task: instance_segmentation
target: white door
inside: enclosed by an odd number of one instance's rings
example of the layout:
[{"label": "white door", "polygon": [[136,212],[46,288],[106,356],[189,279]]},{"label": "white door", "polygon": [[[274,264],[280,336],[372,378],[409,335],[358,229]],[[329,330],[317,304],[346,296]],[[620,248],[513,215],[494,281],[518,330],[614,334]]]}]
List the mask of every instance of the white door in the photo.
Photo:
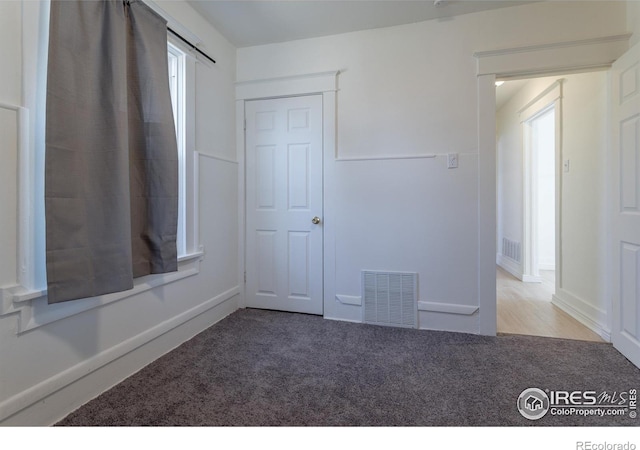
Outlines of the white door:
[{"label": "white door", "polygon": [[316,314],[323,314],[323,241],[322,218],[323,209],[322,182],[322,95],[252,101],[248,101],[245,108],[246,132],[246,305],[250,307]]},{"label": "white door", "polygon": [[615,347],[639,368],[640,366],[640,43],[615,62],[612,68],[612,113],[613,125],[612,136],[612,201],[614,205],[612,231],[613,246],[612,251],[612,287],[613,301],[612,340]]}]

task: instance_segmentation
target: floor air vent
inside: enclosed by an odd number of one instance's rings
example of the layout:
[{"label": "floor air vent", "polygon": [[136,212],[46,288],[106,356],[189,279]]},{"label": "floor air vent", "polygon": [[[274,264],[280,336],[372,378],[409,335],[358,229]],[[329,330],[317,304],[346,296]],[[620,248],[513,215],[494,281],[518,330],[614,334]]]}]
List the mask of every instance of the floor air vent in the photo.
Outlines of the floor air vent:
[{"label": "floor air vent", "polygon": [[417,273],[410,273],[362,271],[363,311],[363,322],[373,324],[402,327],[417,328]]},{"label": "floor air vent", "polygon": [[520,242],[514,241],[507,238],[503,238],[502,247],[502,252],[503,256],[507,257],[517,262],[521,262],[521,249]]}]

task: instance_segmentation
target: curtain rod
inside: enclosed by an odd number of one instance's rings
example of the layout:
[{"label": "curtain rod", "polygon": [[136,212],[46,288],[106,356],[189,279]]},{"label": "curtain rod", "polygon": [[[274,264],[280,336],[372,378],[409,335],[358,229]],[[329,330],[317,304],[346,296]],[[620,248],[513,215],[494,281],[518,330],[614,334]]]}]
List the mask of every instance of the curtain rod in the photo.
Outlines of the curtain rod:
[{"label": "curtain rod", "polygon": [[189,45],[192,49],[196,51],[202,55],[216,65],[216,61],[201,50],[174,30],[168,27],[167,30],[184,42]]}]

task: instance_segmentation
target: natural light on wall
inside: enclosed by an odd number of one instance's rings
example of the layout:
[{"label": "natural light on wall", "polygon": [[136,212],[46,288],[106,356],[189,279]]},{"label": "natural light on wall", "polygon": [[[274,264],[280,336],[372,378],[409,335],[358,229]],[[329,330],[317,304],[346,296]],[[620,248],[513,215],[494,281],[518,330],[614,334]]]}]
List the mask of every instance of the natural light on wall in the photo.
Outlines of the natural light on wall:
[{"label": "natural light on wall", "polygon": [[179,188],[178,231],[177,242],[178,257],[186,255],[186,213],[185,209],[186,201],[186,172],[185,149],[186,145],[185,138],[185,53],[180,50],[171,44],[168,44],[168,66],[171,98],[176,132],[178,152]]}]

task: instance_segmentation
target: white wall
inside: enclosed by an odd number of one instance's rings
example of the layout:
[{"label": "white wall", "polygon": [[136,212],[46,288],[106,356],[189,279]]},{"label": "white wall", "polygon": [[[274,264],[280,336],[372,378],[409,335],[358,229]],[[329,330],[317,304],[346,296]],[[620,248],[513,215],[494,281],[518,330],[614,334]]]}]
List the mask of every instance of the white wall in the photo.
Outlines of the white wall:
[{"label": "white wall", "polygon": [[2,68],[0,72],[0,99],[4,102],[12,104],[18,104],[21,100],[21,67],[22,63],[19,43],[15,36],[20,36],[21,30],[20,26],[21,18],[21,6],[19,2],[0,2],[0,38],[4,45],[0,46],[0,57],[3,61]]},{"label": "white wall", "polygon": [[[419,273],[420,300],[424,302],[478,306],[478,135],[476,62],[472,54],[477,51],[619,34],[626,31],[626,4],[605,2],[544,2],[436,21],[277,44],[238,49],[237,76],[241,81],[336,70],[340,70],[337,115],[338,157],[376,157],[460,153],[459,169],[447,169],[444,155],[431,159],[335,162],[335,179],[327,180],[335,187],[337,199],[332,219],[336,232],[336,294],[360,296],[360,270],[367,269],[415,271]],[[420,327],[478,332],[477,316],[429,312],[421,312]],[[356,306],[338,305],[328,298],[325,316],[359,321],[360,309]]]},{"label": "white wall", "polygon": [[[19,312],[0,316],[0,425],[42,425],[51,424],[85,402],[236,309],[238,301],[238,165],[222,159],[235,159],[235,129],[231,124],[234,117],[235,104],[232,95],[235,76],[235,49],[184,2],[156,2],[168,13],[203,40],[204,48],[219,62],[213,67],[198,66],[196,77],[196,149],[205,155],[199,158],[200,236],[206,252],[198,274],[170,284],[18,334]],[[27,39],[21,48],[22,13],[28,16],[34,9],[25,2],[0,2],[0,56],[4,59],[0,69],[0,102],[18,106],[28,106],[22,97],[20,79],[29,84],[34,77],[22,72],[22,59],[32,60],[34,48]],[[17,203],[15,190],[9,189],[16,166],[15,120],[0,107],[0,130],[3,134],[0,170],[0,288],[15,284]],[[40,111],[29,111],[33,121]],[[26,92],[34,86],[25,86]]]},{"label": "white wall", "polygon": [[[562,118],[562,160],[570,160],[570,172],[562,173],[561,210],[561,246],[562,258],[557,267],[559,288],[556,294],[556,301],[600,332],[608,330],[604,294],[604,268],[606,238],[604,222],[605,212],[605,160],[607,148],[607,75],[605,71],[534,79],[523,86],[497,113],[498,188],[499,210],[498,244],[504,235],[522,241],[522,186],[523,182],[522,135],[518,112],[521,109],[558,79],[563,79]],[[511,195],[511,191],[517,191],[518,195]]]},{"label": "white wall", "polygon": [[630,45],[633,45],[640,42],[640,3],[636,0],[627,0],[627,16],[628,32],[634,33],[632,37]]},{"label": "white wall", "polygon": [[[16,42],[15,36],[20,34],[20,24],[21,10],[19,2],[0,2],[0,41],[6,45],[0,45],[0,60],[4,61],[0,73],[0,103],[5,103],[9,105],[19,105],[21,100],[21,56],[19,46],[6,44]],[[17,204],[17,154],[15,150],[17,143],[17,118],[15,112],[4,108],[0,108],[0,135],[2,139],[2,150],[3,162],[0,166],[0,203],[1,211],[15,211]],[[0,278],[0,284],[12,282],[16,275],[16,254],[17,250],[15,237],[17,224],[13,215],[2,213],[0,217]]]}]

